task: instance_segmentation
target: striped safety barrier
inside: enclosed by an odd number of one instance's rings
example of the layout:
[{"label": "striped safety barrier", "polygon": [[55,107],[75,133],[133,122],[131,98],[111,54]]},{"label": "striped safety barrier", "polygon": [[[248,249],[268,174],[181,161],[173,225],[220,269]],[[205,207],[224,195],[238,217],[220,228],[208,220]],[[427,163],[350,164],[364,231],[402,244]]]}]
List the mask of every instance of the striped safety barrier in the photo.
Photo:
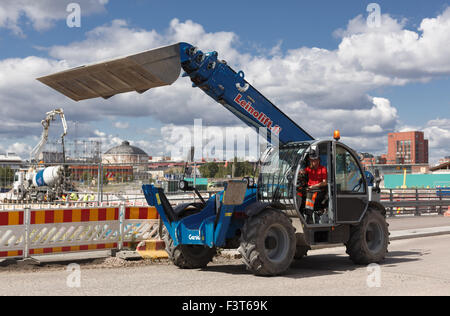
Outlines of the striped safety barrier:
[{"label": "striped safety barrier", "polygon": [[10,211],[8,212],[0,212],[0,226],[8,226],[23,225],[24,223],[24,211]]},{"label": "striped safety barrier", "polygon": [[99,209],[85,209],[63,210],[57,210],[31,211],[31,216],[30,225],[44,224],[63,223],[88,222],[114,221],[119,219],[119,208],[103,208]]},{"label": "striped safety barrier", "polygon": [[24,226],[25,211],[10,211],[6,212],[0,212],[0,258],[18,258],[23,257],[24,253],[25,237],[25,224]]},{"label": "striped safety barrier", "polygon": [[168,254],[165,250],[165,242],[161,240],[147,240],[149,241],[144,241],[139,244],[136,250],[141,256],[142,258],[149,259],[163,259],[168,258]]},{"label": "striped safety barrier", "polygon": [[158,239],[159,217],[155,207],[127,207],[123,206],[117,207],[111,207],[68,209],[28,210],[0,212],[0,259],[9,258],[25,258],[31,256],[35,256],[59,253],[91,251],[114,249],[120,250],[131,246],[142,241],[152,239]]},{"label": "striped safety barrier", "polygon": [[29,252],[30,255],[51,254],[69,252],[70,252],[93,251],[98,250],[117,249],[118,245],[117,243],[112,243],[108,244],[99,244],[85,245],[77,246],[57,247],[51,248],[31,249]]},{"label": "striped safety barrier", "polygon": [[159,219],[159,215],[157,212],[156,208],[152,207],[126,207],[125,212],[125,219],[132,220],[147,219],[151,219],[155,220]]},{"label": "striped safety barrier", "polygon": [[21,250],[18,250],[14,251],[4,251],[0,252],[0,258],[19,258],[23,256],[23,251]]}]

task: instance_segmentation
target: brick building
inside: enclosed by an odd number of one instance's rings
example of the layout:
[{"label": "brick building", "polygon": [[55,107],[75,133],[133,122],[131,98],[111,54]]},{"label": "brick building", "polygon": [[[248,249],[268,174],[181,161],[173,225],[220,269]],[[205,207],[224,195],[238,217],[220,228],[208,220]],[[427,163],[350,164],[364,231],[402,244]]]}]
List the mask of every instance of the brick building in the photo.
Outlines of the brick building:
[{"label": "brick building", "polygon": [[428,140],[424,138],[424,133],[419,131],[390,133],[388,133],[388,147],[387,164],[428,164],[429,160]]}]

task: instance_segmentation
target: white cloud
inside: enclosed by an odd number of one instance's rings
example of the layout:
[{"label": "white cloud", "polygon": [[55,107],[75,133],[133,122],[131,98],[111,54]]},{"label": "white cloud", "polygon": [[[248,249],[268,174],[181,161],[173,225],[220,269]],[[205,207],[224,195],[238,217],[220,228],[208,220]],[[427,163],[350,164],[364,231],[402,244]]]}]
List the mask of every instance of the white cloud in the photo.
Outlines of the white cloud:
[{"label": "white cloud", "polygon": [[450,155],[450,119],[438,119],[433,120],[429,121],[423,129],[426,137],[429,141],[430,151],[431,151],[430,158],[430,162],[435,163],[442,158]]},{"label": "white cloud", "polygon": [[393,84],[402,84],[416,80],[425,81],[437,76],[450,74],[450,44],[450,6],[440,15],[435,18],[423,19],[417,31],[408,30],[403,28],[401,23],[396,23],[389,18],[389,27],[381,27],[379,32],[376,28],[369,28],[360,33],[353,34],[344,38],[339,46],[338,54],[344,65],[348,67],[358,68],[362,71],[367,71],[380,76],[390,78]]},{"label": "white cloud", "polygon": [[405,26],[407,21],[405,18],[399,21],[386,14],[381,15],[380,25],[376,26],[369,23],[367,23],[367,18],[362,15],[359,15],[348,22],[346,29],[338,29],[333,33],[335,37],[340,38],[344,38],[359,34],[372,33],[382,33],[401,32]]},{"label": "white cloud", "polygon": [[[432,19],[424,19],[417,31],[405,30],[405,21],[398,21],[384,14],[380,29],[367,28],[361,16],[353,19],[345,29],[338,32],[343,40],[336,50],[303,47],[283,53],[278,44],[267,57],[239,53],[239,37],[233,32],[208,32],[200,25],[192,21],[173,20],[165,32],[130,27],[124,20],[117,20],[89,31],[84,40],[64,46],[48,47],[49,58],[30,57],[23,59],[11,59],[0,61],[0,104],[9,105],[0,107],[0,114],[12,122],[40,122],[42,114],[49,110],[49,104],[57,104],[65,109],[68,118],[84,122],[95,121],[110,117],[141,117],[150,116],[165,125],[159,137],[152,142],[136,139],[149,153],[160,155],[170,150],[164,145],[174,140],[165,138],[171,127],[192,125],[194,118],[200,118],[210,127],[237,126],[240,121],[198,89],[192,89],[187,78],[181,79],[171,86],[152,90],[142,95],[131,93],[116,96],[108,100],[99,99],[75,103],[37,82],[34,78],[84,64],[135,53],[180,41],[193,43],[204,51],[217,50],[221,59],[226,59],[235,70],[244,69],[248,81],[311,134],[320,138],[330,138],[334,129],[341,129],[344,140],[359,150],[380,152],[386,147],[385,134],[401,128],[396,108],[388,99],[371,95],[374,89],[430,80],[450,73],[450,9],[446,9],[442,14]],[[428,127],[432,144],[442,144],[437,128],[449,131],[445,124],[433,123]],[[108,145],[120,144],[121,139],[98,131],[92,131]],[[148,130],[146,136],[159,134],[154,130]],[[122,122],[115,122],[117,128],[125,128]]]},{"label": "white cloud", "polygon": [[9,29],[15,34],[21,36],[25,35],[22,29],[23,25],[29,23],[38,31],[43,31],[52,27],[57,20],[65,20],[69,14],[66,9],[69,3],[75,2],[80,5],[82,17],[86,15],[103,12],[109,0],[79,0],[75,1],[63,0],[2,0],[0,3],[0,28],[5,28]]},{"label": "white cloud", "polygon": [[114,123],[114,127],[115,127],[119,129],[125,129],[129,128],[129,123],[125,122],[116,122]]},{"label": "white cloud", "polygon": [[23,159],[29,159],[30,153],[32,149],[32,148],[29,144],[17,142],[7,147],[7,148],[5,151],[9,153],[14,153],[21,157]]}]

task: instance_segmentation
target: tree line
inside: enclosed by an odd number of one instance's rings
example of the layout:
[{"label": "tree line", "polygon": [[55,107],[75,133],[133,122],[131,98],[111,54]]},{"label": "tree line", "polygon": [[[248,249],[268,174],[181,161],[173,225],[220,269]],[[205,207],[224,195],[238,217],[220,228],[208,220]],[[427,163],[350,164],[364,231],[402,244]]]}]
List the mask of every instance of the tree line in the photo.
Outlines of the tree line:
[{"label": "tree line", "polygon": [[254,171],[254,167],[252,163],[245,161],[240,162],[235,158],[234,162],[226,165],[222,163],[212,162],[207,163],[198,168],[204,178],[210,178],[215,179],[226,178],[230,176],[234,178],[246,177],[247,176],[253,176]]}]

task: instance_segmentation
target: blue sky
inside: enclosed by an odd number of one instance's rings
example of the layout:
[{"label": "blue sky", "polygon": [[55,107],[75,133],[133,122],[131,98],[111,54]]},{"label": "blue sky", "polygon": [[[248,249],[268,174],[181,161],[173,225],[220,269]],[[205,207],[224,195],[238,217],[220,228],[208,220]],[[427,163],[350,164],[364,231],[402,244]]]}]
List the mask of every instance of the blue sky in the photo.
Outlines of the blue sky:
[{"label": "blue sky", "polygon": [[[55,16],[33,17],[49,23],[42,27],[32,17],[34,8],[21,13],[19,18],[2,24],[0,13],[0,61],[14,58],[23,60],[31,56],[53,61],[64,60],[61,56],[52,52],[51,47],[70,47],[75,43],[87,43],[89,39],[88,33],[102,26],[112,29],[112,21],[122,20],[127,24],[122,28],[134,31],[138,30],[153,31],[162,36],[168,33],[172,21],[176,19],[182,24],[189,20],[203,28],[205,33],[218,34],[225,32],[234,34],[238,38],[229,45],[242,55],[247,55],[254,59],[270,59],[267,55],[274,47],[278,47],[280,56],[287,57],[290,50],[306,49],[311,50],[315,47],[331,52],[338,50],[343,38],[336,35],[338,29],[348,29],[349,21],[359,16],[364,20],[367,16],[366,8],[371,1],[348,0],[344,1],[238,1],[215,2],[199,0],[194,2],[183,1],[121,0],[80,0],[82,11],[82,28],[67,28],[63,12],[67,3],[76,1],[57,1],[47,0],[44,9],[55,10]],[[365,135],[364,141],[359,139],[356,132],[349,131],[354,139],[349,139],[351,144],[364,143],[361,148],[382,154],[385,144],[382,135],[390,131],[411,128],[425,129],[430,126],[430,121],[441,120],[438,127],[446,132],[445,125],[450,118],[449,73],[445,71],[441,73],[434,71],[427,80],[408,78],[401,84],[377,84],[365,86],[358,93],[389,100],[390,106],[398,112],[394,123],[377,124],[383,131],[375,135]],[[141,117],[135,113],[125,113],[121,116],[106,111],[78,128],[77,134],[92,136],[94,129],[99,134],[109,135],[109,139],[128,139],[144,146],[148,138],[142,136],[152,128],[160,129],[170,123],[150,113],[146,113]],[[381,8],[381,13],[402,25],[402,31],[411,30],[421,35],[419,28],[424,18],[434,18],[443,14],[449,5],[449,1],[415,1],[397,0],[393,1],[377,1]],[[10,137],[1,147],[5,150],[15,144],[27,144],[31,147],[36,139],[19,133]],[[435,140],[435,158],[449,152],[441,147],[448,142],[446,138]],[[242,69],[249,67],[252,74],[252,66],[243,64],[241,59],[235,57],[234,62]],[[429,137],[438,137],[439,131],[433,126]],[[214,126],[218,123],[204,118],[205,124]],[[20,35],[11,26],[12,22],[21,29]],[[0,5],[0,9],[11,10],[6,3]],[[28,102],[25,95],[17,102]],[[326,104],[320,109],[325,112],[330,106]],[[229,51],[219,51],[220,56],[227,55]],[[34,3],[35,1],[20,0],[16,2]],[[66,107],[77,107],[68,101]],[[450,46],[449,42],[442,42],[443,47]],[[270,95],[278,102],[278,95]],[[315,106],[305,99],[309,107]],[[121,123],[122,128],[117,128],[117,122]],[[423,73],[429,69],[417,69]],[[195,111],[189,119],[195,119]],[[376,145],[370,146],[371,138]],[[342,122],[336,118],[336,125]],[[15,106],[2,104],[2,107]],[[240,123],[231,121],[235,126]],[[284,101],[280,97],[281,107]],[[40,129],[34,127],[34,133]],[[148,146],[146,151],[153,151]],[[194,97],[199,95],[192,91]],[[82,120],[77,116],[76,121]]]}]

